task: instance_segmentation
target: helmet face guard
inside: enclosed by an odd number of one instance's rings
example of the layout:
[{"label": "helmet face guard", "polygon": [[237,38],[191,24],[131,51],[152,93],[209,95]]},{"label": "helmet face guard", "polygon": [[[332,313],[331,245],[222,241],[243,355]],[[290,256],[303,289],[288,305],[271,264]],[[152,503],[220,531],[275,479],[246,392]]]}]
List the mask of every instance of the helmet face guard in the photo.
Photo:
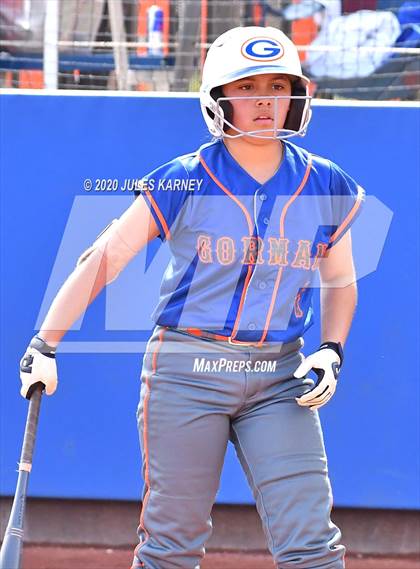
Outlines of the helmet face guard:
[{"label": "helmet face guard", "polygon": [[[234,139],[244,136],[248,136],[263,139],[287,139],[297,135],[304,136],[311,117],[310,102],[312,98],[308,95],[292,95],[290,96],[248,96],[226,97],[218,97],[211,106],[212,119],[214,127],[214,136]],[[231,102],[237,100],[268,100],[273,102],[274,114],[272,128],[257,129],[250,131],[244,131],[234,125],[233,108]],[[291,104],[284,124],[282,128],[278,128],[279,102],[282,100],[290,100]],[[226,128],[236,131],[236,135],[226,132]]]},{"label": "helmet face guard", "polygon": [[[309,81],[302,73],[298,52],[296,47],[287,36],[277,29],[269,27],[239,27],[226,32],[216,39],[209,50],[203,70],[203,78],[200,93],[200,100],[202,112],[210,133],[217,138],[237,138],[243,136],[262,138],[283,139],[298,135],[304,136],[311,117],[310,104],[311,99],[308,88]],[[292,84],[291,96],[242,97],[223,97],[223,86],[234,81],[251,76],[274,73],[289,76]],[[274,128],[257,129],[247,132],[237,128],[234,123],[232,100],[241,100],[270,99],[274,101]],[[289,109],[283,128],[277,128],[278,108],[278,99],[290,99]],[[231,128],[236,134],[227,133]],[[272,133],[271,137],[266,135]]]}]

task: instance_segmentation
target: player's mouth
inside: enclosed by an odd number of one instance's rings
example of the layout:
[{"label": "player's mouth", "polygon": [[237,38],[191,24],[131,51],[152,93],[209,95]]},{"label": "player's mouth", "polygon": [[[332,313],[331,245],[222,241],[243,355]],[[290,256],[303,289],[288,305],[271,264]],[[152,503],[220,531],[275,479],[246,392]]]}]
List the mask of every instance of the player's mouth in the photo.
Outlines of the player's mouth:
[{"label": "player's mouth", "polygon": [[254,119],[254,122],[256,122],[260,124],[269,124],[273,122],[273,118],[268,115],[261,114],[263,115],[260,115]]}]

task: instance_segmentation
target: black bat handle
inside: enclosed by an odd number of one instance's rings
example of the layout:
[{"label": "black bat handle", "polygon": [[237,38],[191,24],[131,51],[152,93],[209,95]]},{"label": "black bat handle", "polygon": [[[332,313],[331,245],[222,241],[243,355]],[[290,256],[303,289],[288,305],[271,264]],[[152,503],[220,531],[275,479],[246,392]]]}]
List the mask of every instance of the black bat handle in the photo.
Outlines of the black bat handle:
[{"label": "black bat handle", "polygon": [[42,393],[45,386],[41,381],[34,386],[34,390],[30,398],[24,437],[19,468],[18,480],[9,521],[6,529],[0,553],[0,569],[20,569],[21,565],[21,561],[23,540],[23,532],[26,500],[29,475],[32,464],[32,459],[41,401]]},{"label": "black bat handle", "polygon": [[30,399],[29,407],[26,424],[24,438],[19,466],[26,464],[31,465],[38,422],[42,392],[45,386],[42,382],[38,382],[35,387]]}]

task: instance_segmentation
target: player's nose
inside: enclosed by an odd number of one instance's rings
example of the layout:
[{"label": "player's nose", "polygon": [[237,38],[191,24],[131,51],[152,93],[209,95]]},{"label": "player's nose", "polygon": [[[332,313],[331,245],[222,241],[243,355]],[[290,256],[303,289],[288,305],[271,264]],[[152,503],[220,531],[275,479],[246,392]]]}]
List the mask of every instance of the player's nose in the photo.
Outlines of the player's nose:
[{"label": "player's nose", "polygon": [[268,108],[272,106],[272,100],[265,95],[261,95],[260,98],[256,99],[256,106],[259,107],[268,107]]}]

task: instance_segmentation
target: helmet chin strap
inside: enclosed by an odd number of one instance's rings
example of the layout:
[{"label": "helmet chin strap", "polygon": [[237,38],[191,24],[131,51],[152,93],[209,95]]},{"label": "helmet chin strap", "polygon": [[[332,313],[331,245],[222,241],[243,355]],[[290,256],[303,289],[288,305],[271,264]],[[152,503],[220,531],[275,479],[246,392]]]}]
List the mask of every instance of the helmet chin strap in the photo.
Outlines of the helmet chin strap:
[{"label": "helmet chin strap", "polygon": [[[217,118],[217,127],[221,133],[218,137],[234,139],[245,136],[261,139],[284,140],[298,135],[303,137],[306,132],[309,120],[305,120],[303,125],[299,130],[295,130],[282,128],[278,128],[258,129],[250,131],[245,131],[239,128],[225,118],[223,109],[220,104],[222,101],[243,100],[248,100],[252,99],[261,100],[271,100],[275,103],[280,100],[289,99],[300,99],[311,100],[311,96],[295,96],[280,96],[250,97],[221,97],[216,101],[217,105],[214,113]],[[274,104],[274,116],[273,121],[275,126],[278,122],[278,104]],[[224,131],[222,124],[237,132],[237,134],[229,134]],[[263,133],[273,133],[270,137]]]}]

